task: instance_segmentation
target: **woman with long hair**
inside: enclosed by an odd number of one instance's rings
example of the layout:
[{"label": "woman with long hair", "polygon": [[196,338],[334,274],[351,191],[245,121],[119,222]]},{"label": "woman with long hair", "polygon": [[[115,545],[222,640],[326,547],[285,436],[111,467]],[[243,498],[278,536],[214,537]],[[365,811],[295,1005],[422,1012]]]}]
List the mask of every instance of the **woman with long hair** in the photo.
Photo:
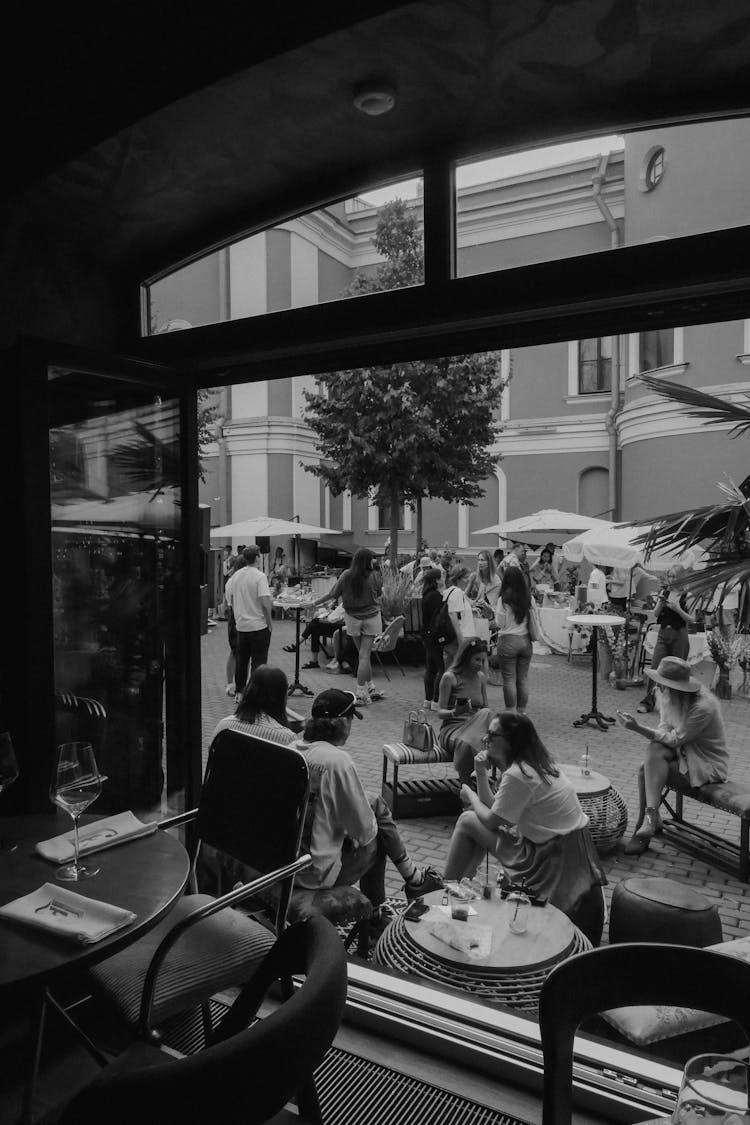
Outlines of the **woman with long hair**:
[{"label": "woman with long hair", "polygon": [[213,738],[221,730],[227,728],[284,744],[290,744],[297,736],[291,726],[287,711],[288,680],[281,668],[266,664],[255,669],[241,694],[235,713],[221,720],[214,731]]},{"label": "woman with long hair", "polygon": [[469,781],[474,768],[475,755],[481,751],[483,738],[486,733],[491,715],[487,700],[487,682],[485,667],[487,650],[486,643],[479,638],[474,637],[462,642],[450,667],[443,674],[439,684],[438,715],[442,721],[439,736],[441,745],[453,755],[453,763],[461,783]]},{"label": "woman with long hair", "polygon": [[485,550],[478,552],[476,569],[472,574],[466,589],[466,594],[472,603],[483,611],[484,615],[491,618],[500,596],[501,580],[496,571],[494,560],[490,552]]},{"label": "woman with long hair", "polygon": [[[603,924],[603,902],[599,887],[606,883],[588,827],[588,818],[582,809],[572,783],[557,766],[528,717],[510,710],[491,717],[482,751],[474,760],[477,791],[463,784],[460,797],[465,810],[458,819],[449,846],[444,878],[451,881],[474,875],[486,854],[491,853],[502,867],[506,883],[522,884],[531,898],[551,903],[570,916],[597,945]],[[493,795],[487,771],[494,765],[500,772],[500,783]]]},{"label": "woman with long hair", "polygon": [[357,673],[357,699],[359,706],[384,698],[384,693],[377,689],[372,680],[371,657],[372,647],[376,637],[382,632],[382,622],[378,599],[382,591],[382,578],[375,566],[375,554],[367,548],[359,548],[354,554],[349,569],[343,572],[331,590],[311,604],[315,607],[341,598],[344,610],[344,621],[348,635],[357,649],[359,657]]},{"label": "woman with long hair", "polygon": [[548,547],[544,547],[540,552],[537,563],[530,570],[531,587],[536,596],[536,588],[541,585],[547,586],[552,590],[558,582],[558,574],[554,562],[553,551]]},{"label": "woman with long hair", "polygon": [[528,701],[528,675],[533,649],[529,628],[529,619],[531,611],[531,598],[528,585],[520,567],[510,567],[505,570],[495,614],[495,621],[498,627],[498,655],[503,683],[504,704],[507,709],[515,709],[524,714]]},{"label": "woman with long hair", "polygon": [[645,671],[654,686],[658,697],[660,720],[656,729],[619,710],[616,716],[623,726],[647,739],[649,743],[639,777],[641,806],[637,830],[625,847],[626,854],[642,854],[649,846],[652,838],[662,827],[658,809],[665,784],[677,789],[693,789],[712,782],[726,781],[728,773],[728,751],[721,707],[714,695],[692,676],[688,661],[667,655],[658,665]]},{"label": "woman with long hair", "polygon": [[443,647],[433,634],[431,624],[442,602],[442,595],[439,589],[441,571],[438,567],[422,568],[422,591],[421,604],[422,638],[425,651],[424,690],[423,708],[438,709],[439,687],[444,668],[443,655]]}]

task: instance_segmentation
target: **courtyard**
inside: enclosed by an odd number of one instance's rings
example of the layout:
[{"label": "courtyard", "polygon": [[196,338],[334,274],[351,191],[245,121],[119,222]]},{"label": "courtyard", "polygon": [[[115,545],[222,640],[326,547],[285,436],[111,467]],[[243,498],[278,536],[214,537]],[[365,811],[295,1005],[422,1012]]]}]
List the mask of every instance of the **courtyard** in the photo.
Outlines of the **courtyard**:
[{"label": "courtyard", "polygon": [[[535,655],[531,667],[529,712],[542,738],[558,762],[579,765],[588,745],[590,768],[606,775],[627,802],[629,824],[624,840],[630,835],[638,810],[636,777],[645,742],[616,724],[605,733],[592,726],[576,729],[572,722],[589,709],[591,697],[591,658],[577,656],[570,664],[563,655]],[[605,889],[608,905],[617,882],[634,875],[667,877],[690,885],[718,905],[725,941],[750,935],[750,886],[720,869],[680,851],[662,837],[657,837],[644,855],[635,858],[622,854],[622,846],[602,860],[610,884]],[[365,709],[364,721],[354,723],[348,747],[366,788],[380,792],[383,743],[401,741],[403,722],[409,711],[420,706],[423,699],[422,667],[403,665],[403,677],[395,665],[388,665],[389,682],[376,664],[374,678],[387,697]],[[226,695],[227,624],[219,620],[202,639],[202,744],[205,758],[216,722],[234,710],[233,700]],[[430,864],[443,871],[454,818],[438,817],[400,820],[401,833],[417,864]],[[730,751],[730,778],[750,786],[750,757],[747,737],[750,699],[741,695],[722,702]],[[294,677],[294,657],[281,649],[294,639],[294,620],[275,620],[268,662],[284,669],[291,683]],[[739,821],[711,808],[688,801],[691,820],[736,842]],[[634,712],[642,693],[637,687],[621,691],[600,680],[599,707],[608,715],[619,709]],[[353,677],[306,669],[299,679],[316,694],[327,687],[354,688]],[[451,765],[402,768],[403,778],[452,775]],[[293,695],[289,705],[306,718],[309,714],[312,696]],[[387,890],[391,896],[400,896],[403,883],[389,864]],[[488,687],[490,706],[503,710],[502,688]],[[301,664],[307,661],[308,647],[302,647]]]}]

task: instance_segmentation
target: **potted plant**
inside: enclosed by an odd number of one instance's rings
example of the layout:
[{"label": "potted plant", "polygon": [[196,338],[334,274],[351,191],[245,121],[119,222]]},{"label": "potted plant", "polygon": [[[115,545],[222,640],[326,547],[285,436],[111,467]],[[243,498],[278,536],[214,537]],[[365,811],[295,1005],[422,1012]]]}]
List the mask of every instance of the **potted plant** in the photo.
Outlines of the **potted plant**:
[{"label": "potted plant", "polygon": [[730,671],[736,660],[736,653],[732,645],[728,643],[722,635],[718,627],[714,627],[707,635],[707,641],[711,655],[718,669],[718,675],[713,687],[714,694],[720,699],[732,699],[732,686],[730,680]]}]

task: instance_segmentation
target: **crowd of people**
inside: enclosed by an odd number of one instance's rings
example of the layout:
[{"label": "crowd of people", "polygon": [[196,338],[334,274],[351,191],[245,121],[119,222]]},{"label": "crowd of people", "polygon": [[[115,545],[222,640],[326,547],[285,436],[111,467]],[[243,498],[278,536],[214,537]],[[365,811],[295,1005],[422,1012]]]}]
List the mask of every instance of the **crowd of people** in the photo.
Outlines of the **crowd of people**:
[{"label": "crowd of people", "polygon": [[[334,670],[341,670],[346,642],[354,654],[355,691],[330,688],[316,695],[308,721],[296,720],[287,708],[288,681],[283,671],[266,663],[272,631],[270,582],[258,566],[257,548],[246,548],[226,574],[225,599],[231,611],[228,685],[236,694],[237,710],[218,724],[298,748],[310,765],[315,804],[309,847],[314,864],[297,882],[307,889],[358,883],[374,904],[374,928],[387,924],[383,868],[387,856],[402,876],[407,899],[474,875],[485,856],[493,855],[510,883],[521,882],[534,899],[557,905],[597,941],[603,921],[601,886],[606,882],[575,789],[541,739],[529,714],[529,672],[535,638],[535,591],[559,586],[560,574],[550,544],[530,568],[521,543],[508,553],[480,551],[472,571],[448,551],[425,553],[411,565],[412,595],[420,598],[424,652],[424,708],[437,712],[439,744],[450,752],[459,782],[462,807],[450,841],[444,873],[415,865],[381,796],[365,791],[346,745],[354,722],[363,718],[363,707],[383,696],[372,682],[371,649],[384,628],[379,604],[383,580],[374,552],[362,547],[328,593],[314,600],[313,607],[334,606],[326,617],[311,617],[300,640],[310,640],[312,661],[319,668],[319,647],[326,641],[334,645]],[[656,727],[625,712],[617,712],[623,727],[648,740],[641,773],[642,811],[626,852],[641,855],[660,828],[659,805],[664,786],[690,788],[726,778],[728,755],[721,711],[715,697],[691,676],[686,628],[693,622],[684,596],[673,588],[680,575],[669,571],[653,610],[660,631],[639,712],[659,711]],[[488,700],[488,658],[491,654],[499,667],[505,709],[495,710]],[[613,605],[622,592],[623,577],[611,571],[591,578]],[[294,654],[297,642],[283,646]]]}]

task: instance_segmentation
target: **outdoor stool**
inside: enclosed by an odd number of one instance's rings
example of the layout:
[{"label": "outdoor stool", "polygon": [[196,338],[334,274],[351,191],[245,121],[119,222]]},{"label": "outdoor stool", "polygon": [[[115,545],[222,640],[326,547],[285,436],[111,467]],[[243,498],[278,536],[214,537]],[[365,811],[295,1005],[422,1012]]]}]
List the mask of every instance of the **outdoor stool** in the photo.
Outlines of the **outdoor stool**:
[{"label": "outdoor stool", "polygon": [[[401,742],[383,745],[383,765],[381,794],[395,819],[443,815],[457,815],[461,810],[459,779],[452,777],[419,779],[399,782],[399,767],[403,765],[417,765],[421,766],[452,762],[453,754],[443,748],[436,737],[432,748],[426,751],[418,750]],[[392,764],[392,781],[388,779],[389,762]]]},{"label": "outdoor stool", "polygon": [[[746,782],[728,781],[709,783],[700,787],[684,791],[674,791],[674,809],[669,805],[667,797],[671,792],[668,788],[662,796],[662,803],[672,815],[672,819],[664,821],[665,837],[677,847],[737,876],[742,882],[750,882],[750,791]],[[689,799],[704,805],[712,807],[739,819],[739,842],[735,843],[719,834],[685,819],[684,799]]]},{"label": "outdoor stool", "polygon": [[609,929],[609,944],[628,942],[649,942],[703,947],[722,941],[722,928],[717,906],[711,904],[705,896],[684,885],[668,878],[654,877],[636,877],[621,881],[615,888],[612,896]]}]

